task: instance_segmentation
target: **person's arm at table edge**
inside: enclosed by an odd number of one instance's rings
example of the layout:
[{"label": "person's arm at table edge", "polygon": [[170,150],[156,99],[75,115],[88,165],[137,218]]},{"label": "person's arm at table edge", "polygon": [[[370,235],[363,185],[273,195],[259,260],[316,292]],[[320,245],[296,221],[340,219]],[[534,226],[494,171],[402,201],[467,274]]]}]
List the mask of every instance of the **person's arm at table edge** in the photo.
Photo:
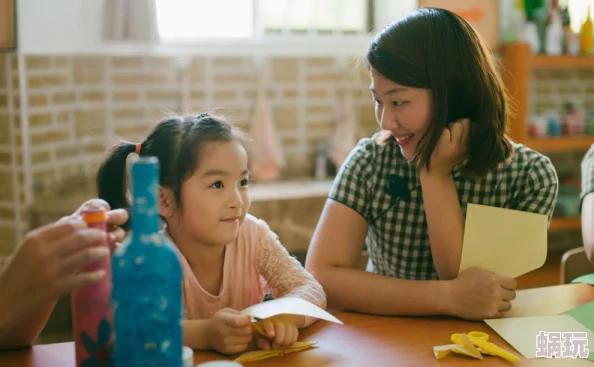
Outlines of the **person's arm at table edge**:
[{"label": "person's arm at table edge", "polygon": [[450,314],[450,307],[448,301],[449,283],[445,281],[420,281],[402,280],[358,270],[356,266],[360,258],[368,227],[366,220],[354,210],[330,198],[326,203],[311,242],[306,261],[306,267],[322,285],[328,296],[329,308],[345,309],[351,311],[381,315],[425,315]]},{"label": "person's arm at table edge", "polygon": [[[16,313],[7,311],[10,306],[8,303],[9,299],[0,300],[0,350],[10,350],[26,348],[32,346],[44,328],[57,302],[57,298],[42,304],[38,305],[33,309],[26,312],[21,311]],[[17,314],[17,317],[7,318],[6,315],[14,315]]]}]

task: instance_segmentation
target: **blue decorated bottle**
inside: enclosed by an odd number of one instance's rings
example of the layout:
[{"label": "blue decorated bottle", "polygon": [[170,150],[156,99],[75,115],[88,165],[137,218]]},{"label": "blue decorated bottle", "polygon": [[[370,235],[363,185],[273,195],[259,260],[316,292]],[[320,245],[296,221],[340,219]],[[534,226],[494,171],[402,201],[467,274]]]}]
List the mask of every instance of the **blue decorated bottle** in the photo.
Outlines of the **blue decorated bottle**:
[{"label": "blue decorated bottle", "polygon": [[182,367],[182,320],[183,316],[182,295],[182,268],[176,251],[173,246],[160,232],[158,194],[159,163],[156,157],[141,157],[131,165],[132,196],[131,223],[131,233],[121,247],[115,251],[112,261],[113,292],[112,299],[115,328],[115,361],[117,367]]}]

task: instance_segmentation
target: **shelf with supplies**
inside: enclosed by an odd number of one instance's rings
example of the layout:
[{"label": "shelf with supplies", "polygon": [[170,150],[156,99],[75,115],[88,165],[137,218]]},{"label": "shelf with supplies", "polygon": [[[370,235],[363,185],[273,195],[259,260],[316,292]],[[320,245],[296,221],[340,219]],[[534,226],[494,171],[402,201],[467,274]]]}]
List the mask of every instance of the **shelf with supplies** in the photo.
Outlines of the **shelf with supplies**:
[{"label": "shelf with supplies", "polygon": [[[594,70],[594,56],[545,55],[533,54],[528,43],[513,43],[504,45],[502,51],[502,78],[513,102],[513,113],[509,121],[509,135],[515,141],[544,154],[555,152],[587,151],[594,143],[594,136],[592,127],[592,118],[587,112],[583,110],[583,127],[580,119],[576,119],[575,109],[567,108],[564,112],[565,116],[561,117],[561,111],[555,111],[559,116],[544,115],[531,117],[529,113],[532,71],[536,69],[579,70]],[[568,208],[566,216],[555,214],[551,221],[549,228],[549,232],[577,231],[581,230],[581,218],[577,215],[575,197],[580,193],[567,192],[568,199],[560,204],[559,209]]]},{"label": "shelf with supplies", "polygon": [[585,151],[589,149],[592,144],[594,144],[594,136],[590,135],[585,135],[583,136],[570,136],[548,137],[539,138],[537,137],[528,137],[521,143],[532,149],[539,151],[553,152],[574,151]]},{"label": "shelf with supplies", "polygon": [[594,56],[585,56],[581,55],[579,56],[561,55],[557,56],[551,55],[533,55],[530,61],[530,65],[534,68],[545,68],[584,69],[594,69]]},{"label": "shelf with supplies", "polygon": [[581,230],[581,217],[553,217],[550,224],[549,229],[550,232],[568,231],[573,230]]},{"label": "shelf with supplies", "polygon": [[503,46],[502,60],[503,66],[502,78],[514,104],[514,112],[510,119],[510,137],[515,141],[542,152],[565,151],[570,151],[574,150],[585,151],[594,143],[594,135],[568,135],[537,137],[529,135],[529,115],[528,111],[529,101],[531,70],[536,69],[594,70],[594,56],[544,55],[532,53],[529,43],[511,43]]}]

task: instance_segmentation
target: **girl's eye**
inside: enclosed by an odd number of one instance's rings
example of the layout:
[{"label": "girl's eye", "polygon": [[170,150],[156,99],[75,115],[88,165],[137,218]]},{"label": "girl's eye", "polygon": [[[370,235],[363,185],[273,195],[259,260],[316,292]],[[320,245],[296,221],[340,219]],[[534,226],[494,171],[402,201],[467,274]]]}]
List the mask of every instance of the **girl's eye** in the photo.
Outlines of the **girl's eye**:
[{"label": "girl's eye", "polygon": [[249,184],[249,180],[247,179],[243,179],[240,183],[241,186],[248,186]]},{"label": "girl's eye", "polygon": [[222,181],[217,181],[215,182],[208,187],[214,188],[218,188],[216,189],[223,188],[223,184]]},{"label": "girl's eye", "polygon": [[393,105],[397,107],[402,105],[404,102],[405,101],[393,101]]}]

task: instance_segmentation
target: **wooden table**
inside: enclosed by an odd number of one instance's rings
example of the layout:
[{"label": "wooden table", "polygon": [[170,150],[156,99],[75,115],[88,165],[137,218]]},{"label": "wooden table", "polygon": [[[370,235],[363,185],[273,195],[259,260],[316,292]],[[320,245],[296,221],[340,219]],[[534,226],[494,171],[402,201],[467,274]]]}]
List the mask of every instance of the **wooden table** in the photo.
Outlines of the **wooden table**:
[{"label": "wooden table", "polygon": [[[437,361],[433,355],[432,347],[436,345],[448,344],[450,334],[457,332],[482,331],[489,333],[495,343],[512,351],[512,347],[504,341],[483,322],[471,322],[448,318],[403,318],[370,316],[351,313],[337,313],[336,316],[343,321],[345,325],[336,325],[321,320],[302,332],[302,340],[314,340],[318,342],[317,348],[299,353],[246,364],[255,367],[280,366],[305,366],[309,367],[344,366],[370,367],[381,366],[483,366],[510,366],[511,364],[498,357],[486,357],[481,361],[456,355]],[[594,300],[594,287],[584,284],[566,285],[519,291],[512,309],[506,317],[554,315]],[[0,367],[74,367],[74,350],[72,342],[63,344],[39,345],[27,350],[5,353],[0,353]],[[543,359],[521,360],[518,366],[587,366],[594,367],[594,363],[586,360],[565,359],[561,360]],[[195,352],[195,363],[224,358],[217,354],[208,352]]]}]

